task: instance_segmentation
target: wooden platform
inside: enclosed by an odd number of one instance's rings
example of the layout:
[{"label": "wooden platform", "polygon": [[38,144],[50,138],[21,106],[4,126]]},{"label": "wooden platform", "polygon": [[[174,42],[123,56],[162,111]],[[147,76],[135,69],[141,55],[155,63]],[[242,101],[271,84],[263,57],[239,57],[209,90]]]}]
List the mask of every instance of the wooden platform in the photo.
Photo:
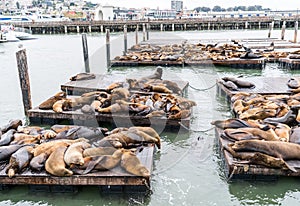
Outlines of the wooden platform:
[{"label": "wooden platform", "polygon": [[[251,89],[247,88],[242,88],[237,91],[234,91],[230,90],[223,85],[220,81],[221,80],[217,80],[217,93],[220,95],[225,96],[230,98],[230,97],[239,92],[246,92],[251,93],[266,94],[264,95],[271,94],[290,94],[289,90],[288,92],[289,86],[288,88],[287,83],[289,79],[289,77],[251,77],[247,78],[241,78],[241,80],[245,80],[251,82],[255,84],[255,88]],[[294,78],[299,80],[300,80],[299,78]]]},{"label": "wooden platform", "polygon": [[284,67],[282,68],[287,68],[295,70],[298,69],[300,69],[300,59],[296,59],[282,58],[283,59],[279,59],[279,62],[280,66]]},{"label": "wooden platform", "polygon": [[[106,91],[106,88],[111,84],[115,82],[121,82],[126,80],[123,75],[102,75],[96,74],[95,79],[76,81],[70,81],[65,83],[61,85],[61,90],[66,92],[67,94],[80,95],[83,93],[94,91]],[[182,94],[183,95],[188,92],[187,91],[187,90],[189,82],[185,81],[177,81],[177,80],[173,82],[176,82],[179,88],[183,91]],[[145,92],[139,91],[130,91],[133,92],[140,92],[144,93]]]},{"label": "wooden platform", "polygon": [[221,156],[223,160],[226,177],[232,179],[245,179],[249,180],[260,179],[276,178],[280,176],[300,176],[300,161],[298,160],[292,160],[286,161],[289,165],[293,166],[297,171],[298,172],[292,172],[288,170],[284,170],[275,168],[269,168],[264,166],[251,164],[248,164],[240,162],[234,158],[232,156],[227,150],[223,149],[225,144],[232,143],[229,141],[224,139],[220,136],[222,132],[222,130],[218,129],[216,129],[216,136],[218,140]]},{"label": "wooden platform", "polygon": [[98,113],[92,114],[83,114],[80,110],[74,111],[65,111],[61,113],[56,113],[52,110],[43,110],[35,108],[28,111],[28,117],[31,124],[60,124],[62,123],[71,124],[74,122],[81,125],[86,125],[90,122],[98,122],[100,126],[104,123],[110,123],[114,127],[119,126],[125,127],[134,125],[137,126],[150,126],[157,129],[177,130],[185,127],[181,127],[181,124],[188,128],[190,127],[190,117],[185,119],[177,120],[172,119],[168,119],[165,117],[156,117],[148,118],[144,116],[134,116],[127,114],[122,113],[108,114],[102,114]]},{"label": "wooden platform", "polygon": [[[150,184],[150,178],[147,178],[135,176],[127,172],[118,166],[108,171],[102,171],[91,173],[84,175],[73,175],[69,177],[57,177],[49,174],[44,171],[42,172],[34,172],[28,169],[20,174],[16,174],[13,178],[9,178],[5,172],[5,165],[1,164],[0,167],[2,168],[0,172],[0,185],[38,185],[51,186],[55,185],[70,186],[83,186],[87,185],[106,186],[142,186],[142,189],[149,190]],[[153,163],[154,145],[150,145],[143,148],[143,150],[137,153],[137,156],[140,160],[143,165],[151,172],[153,168]]]}]

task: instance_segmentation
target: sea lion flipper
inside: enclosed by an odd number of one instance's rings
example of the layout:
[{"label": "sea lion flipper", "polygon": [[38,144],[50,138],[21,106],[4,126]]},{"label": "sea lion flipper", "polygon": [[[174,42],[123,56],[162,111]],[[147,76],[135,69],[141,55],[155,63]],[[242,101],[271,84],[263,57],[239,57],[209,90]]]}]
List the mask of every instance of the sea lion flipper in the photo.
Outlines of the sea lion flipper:
[{"label": "sea lion flipper", "polygon": [[294,172],[298,172],[297,171],[294,167],[290,165],[285,161],[284,161],[286,166],[287,166],[288,169]]},{"label": "sea lion flipper", "polygon": [[103,159],[102,157],[98,157],[96,160],[92,161],[89,162],[87,167],[83,173],[81,174],[87,174],[94,169],[97,164]]},{"label": "sea lion flipper", "polygon": [[72,127],[74,128],[70,128],[67,132],[66,135],[67,137],[72,135],[80,129],[80,127]]}]

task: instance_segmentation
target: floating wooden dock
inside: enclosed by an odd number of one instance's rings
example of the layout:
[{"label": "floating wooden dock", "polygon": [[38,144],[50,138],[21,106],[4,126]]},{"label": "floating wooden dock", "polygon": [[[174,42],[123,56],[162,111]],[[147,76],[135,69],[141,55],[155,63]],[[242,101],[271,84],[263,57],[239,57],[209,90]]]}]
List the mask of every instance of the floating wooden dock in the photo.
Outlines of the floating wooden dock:
[{"label": "floating wooden dock", "polygon": [[281,176],[300,176],[300,160],[292,160],[286,161],[289,165],[294,167],[298,172],[292,172],[288,170],[279,169],[275,168],[271,168],[260,165],[243,163],[242,161],[240,162],[231,155],[224,147],[226,145],[231,142],[221,137],[222,130],[216,128],[216,137],[218,140],[219,147],[222,159],[223,159],[225,173],[227,178],[232,179],[237,179],[258,180],[275,179]]},{"label": "floating wooden dock", "polygon": [[[95,78],[94,79],[75,81],[70,81],[65,83],[61,85],[61,90],[66,92],[67,94],[72,95],[80,95],[87,92],[98,91],[107,91],[107,87],[111,84],[115,82],[125,82],[126,80],[123,75],[103,75],[95,74]],[[183,95],[187,93],[187,90],[189,83],[188,81],[174,80],[174,82],[176,82],[178,86],[181,90]],[[144,93],[146,92],[138,91],[130,91],[133,92],[139,92]]]},{"label": "floating wooden dock", "polygon": [[283,58],[279,60],[279,64],[284,68],[287,68],[295,70],[300,69],[300,59],[295,59]]},{"label": "floating wooden dock", "polygon": [[[233,96],[235,94],[239,92],[255,93],[267,95],[270,94],[288,94],[292,93],[288,91],[289,87],[287,85],[289,78],[290,77],[250,77],[248,78],[241,78],[241,80],[245,80],[251,82],[255,84],[255,88],[251,89],[249,88],[241,88],[237,91],[233,91],[227,88],[222,84],[220,80],[217,80],[217,93],[222,96],[225,96],[229,98]],[[296,79],[300,80],[299,78],[294,78]]]},{"label": "floating wooden dock", "polygon": [[[108,187],[111,186],[118,186],[124,188],[128,187],[132,188],[137,186],[141,192],[150,190],[150,178],[141,177],[133,175],[127,172],[119,166],[107,171],[101,171],[97,172],[89,173],[85,175],[73,175],[69,177],[57,177],[49,174],[44,171],[40,172],[35,172],[29,169],[26,170],[20,174],[16,174],[13,178],[9,178],[5,172],[5,164],[1,164],[0,168],[2,168],[0,172],[0,185],[21,185],[38,186],[42,190],[46,190],[50,186],[86,186],[88,185]],[[143,147],[142,151],[138,151],[137,156],[143,165],[151,172],[153,168],[153,163],[154,145],[150,145],[146,147]],[[35,191],[37,188],[35,186]]]}]

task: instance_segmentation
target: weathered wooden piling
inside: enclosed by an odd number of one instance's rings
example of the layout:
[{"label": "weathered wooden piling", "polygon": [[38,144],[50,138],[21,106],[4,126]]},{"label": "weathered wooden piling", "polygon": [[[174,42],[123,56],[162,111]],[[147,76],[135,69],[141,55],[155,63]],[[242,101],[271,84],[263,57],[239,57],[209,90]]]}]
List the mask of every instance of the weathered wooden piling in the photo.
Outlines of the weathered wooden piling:
[{"label": "weathered wooden piling", "polygon": [[272,22],[273,23],[269,23],[269,27],[268,38],[272,37],[271,36],[271,31],[272,33],[274,23]]},{"label": "weathered wooden piling", "polygon": [[143,24],[143,28],[142,26],[143,30],[143,41],[147,40],[146,39],[146,27],[144,22]]},{"label": "weathered wooden piling", "polygon": [[150,24],[148,22],[146,30],[146,39],[149,40],[149,36]]},{"label": "weathered wooden piling", "polygon": [[32,109],[31,94],[29,77],[28,72],[28,66],[27,62],[26,49],[22,49],[24,50],[21,50],[16,53],[17,63],[19,75],[20,83],[22,94],[23,103],[25,115],[27,116],[27,114],[28,110]]},{"label": "weathered wooden piling", "polygon": [[106,50],[107,64],[107,68],[111,67],[110,66],[110,62],[111,64],[110,59],[110,30],[108,29],[106,29]]},{"label": "weathered wooden piling", "polygon": [[282,29],[281,36],[281,40],[284,40],[285,34],[286,25],[286,21],[283,21]]},{"label": "weathered wooden piling", "polygon": [[137,46],[138,42],[138,25],[135,32],[135,40],[137,41],[135,41]]},{"label": "weathered wooden piling", "polygon": [[83,52],[84,62],[85,68],[85,72],[89,73],[90,72],[89,59],[88,50],[87,37],[85,33],[83,33],[82,36],[82,40]]},{"label": "weathered wooden piling", "polygon": [[124,53],[128,52],[127,51],[127,26],[125,23],[124,28]]},{"label": "weathered wooden piling", "polygon": [[295,25],[294,36],[294,43],[298,42],[297,41],[298,25],[298,21],[295,21]]}]

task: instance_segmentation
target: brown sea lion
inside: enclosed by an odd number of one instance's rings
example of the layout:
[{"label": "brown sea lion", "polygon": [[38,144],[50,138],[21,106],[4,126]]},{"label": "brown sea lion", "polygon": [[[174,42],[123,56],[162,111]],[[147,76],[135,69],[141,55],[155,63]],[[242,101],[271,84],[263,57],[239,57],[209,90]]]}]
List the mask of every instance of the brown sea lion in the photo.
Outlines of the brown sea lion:
[{"label": "brown sea lion", "polygon": [[147,118],[158,117],[166,116],[166,113],[162,110],[156,110],[158,111],[153,111],[146,115]]},{"label": "brown sea lion", "polygon": [[87,148],[91,147],[91,145],[89,143],[85,142],[78,142],[69,146],[65,152],[64,159],[65,163],[69,166],[74,164],[77,165],[82,165],[84,164],[83,155],[83,151]]},{"label": "brown sea lion", "polygon": [[156,72],[155,70],[154,74],[143,77],[138,80],[140,81],[148,81],[150,79],[161,79],[162,77],[163,72],[163,68],[159,66],[156,68]]},{"label": "brown sea lion", "polygon": [[57,133],[59,133],[63,131],[67,130],[73,127],[77,127],[73,125],[52,125],[50,129]]},{"label": "brown sea lion", "polygon": [[73,172],[70,170],[66,168],[66,165],[64,161],[64,156],[66,149],[67,151],[67,146],[60,146],[53,151],[46,161],[45,166],[46,171],[51,174],[55,176],[69,176],[73,175]]},{"label": "brown sea lion", "polygon": [[57,113],[62,113],[65,109],[66,111],[66,107],[63,106],[66,104],[66,99],[61,99],[63,100],[59,100],[54,103],[52,107],[53,111]]},{"label": "brown sea lion", "polygon": [[170,94],[173,92],[166,87],[167,86],[161,85],[155,85],[145,84],[143,88],[143,90],[147,90],[147,91],[149,90],[150,92],[154,92],[165,93]]},{"label": "brown sea lion", "polygon": [[14,136],[14,140],[10,143],[13,144],[34,144],[39,143],[40,139],[41,141],[41,136],[40,134],[36,135],[28,135],[20,133],[16,133]]},{"label": "brown sea lion", "polygon": [[191,111],[189,110],[181,110],[181,111],[175,114],[172,114],[168,116],[168,119],[184,119],[190,116],[191,115]]},{"label": "brown sea lion", "polygon": [[56,137],[57,133],[55,131],[51,130],[45,130],[40,133],[42,133],[42,137],[45,139],[52,139]]},{"label": "brown sea lion", "polygon": [[17,131],[18,133],[22,133],[30,135],[34,135],[38,134],[44,130],[42,127],[36,126],[19,126],[17,129]]},{"label": "brown sea lion", "polygon": [[87,73],[79,73],[74,76],[70,77],[71,82],[72,81],[76,81],[87,80],[94,79],[96,78],[95,74]]},{"label": "brown sea lion", "polygon": [[286,124],[283,124],[279,123],[277,124],[276,125],[276,126],[274,130],[277,135],[280,139],[282,141],[289,142],[289,140],[291,132],[291,128]]},{"label": "brown sea lion", "polygon": [[10,158],[8,168],[7,166],[6,172],[10,178],[14,176],[17,173],[22,171],[29,163],[33,156],[32,152],[33,146],[24,146],[17,150],[16,152],[12,154]]},{"label": "brown sea lion", "polygon": [[236,141],[232,146],[232,148],[236,151],[250,151],[259,152],[275,157],[280,158],[284,160],[299,160],[300,158],[300,145],[294,143],[278,141],[272,141],[252,140],[243,140],[241,141]]},{"label": "brown sea lion", "polygon": [[53,96],[43,102],[39,105],[39,109],[52,109],[54,103],[58,101],[59,100],[65,99],[66,97],[66,93],[64,92],[59,92],[57,93]]},{"label": "brown sea lion", "polygon": [[90,141],[84,138],[77,138],[79,139],[72,140],[62,139],[58,140],[54,140],[47,142],[42,143],[38,145],[34,148],[32,152],[33,152],[34,156],[37,156],[42,153],[46,153],[50,155],[57,147],[62,146],[68,146],[74,143],[79,142],[86,142]]},{"label": "brown sea lion", "polygon": [[250,134],[251,135],[259,137],[261,139],[269,141],[280,141],[281,139],[282,138],[278,137],[274,130],[271,128],[265,128],[268,129],[264,131],[264,130],[257,128],[252,128],[246,127],[248,128],[243,128],[235,129],[235,132],[245,132]]},{"label": "brown sea lion", "polygon": [[249,109],[241,114],[239,116],[240,119],[260,119],[262,120],[269,117],[275,117],[275,116],[277,113],[276,109],[269,109],[257,107],[255,108]]},{"label": "brown sea lion", "polygon": [[249,109],[249,105],[247,105],[245,101],[241,99],[237,99],[232,105],[232,110],[238,115],[242,114],[242,113],[248,109]]},{"label": "brown sea lion", "polygon": [[119,88],[123,87],[123,84],[125,83],[121,82],[115,82],[111,84],[106,88],[108,92],[109,92],[117,88]]},{"label": "brown sea lion", "polygon": [[260,139],[260,137],[254,135],[246,131],[244,131],[237,129],[228,128],[226,129],[221,134],[222,139],[223,138],[225,138],[232,141],[232,140],[235,141],[245,140],[254,139]]},{"label": "brown sea lion", "polygon": [[111,92],[111,98],[112,102],[115,102],[116,100],[125,99],[125,100],[128,99],[129,95],[130,97],[130,93],[128,89],[126,88],[115,88],[117,89],[113,89]]},{"label": "brown sea lion", "polygon": [[123,154],[125,150],[123,149],[118,149],[111,155],[106,155],[91,157],[89,158],[85,158],[85,164],[79,167],[79,169],[86,169],[80,174],[86,174],[93,170],[109,170],[115,167],[120,163],[122,154]]},{"label": "brown sea lion", "polygon": [[22,126],[22,121],[19,119],[15,119],[17,120],[10,120],[8,124],[7,124],[2,127],[1,126],[1,130],[2,134],[3,134],[10,130],[11,129],[18,130],[16,129],[20,126]]},{"label": "brown sea lion", "polygon": [[130,150],[125,150],[121,158],[121,167],[130,173],[137,176],[141,176],[147,178],[151,177],[150,176],[150,171],[143,165],[141,163],[139,159],[136,155],[134,151]]},{"label": "brown sea lion", "polygon": [[92,147],[84,149],[83,154],[84,159],[86,157],[91,157],[105,155],[112,155],[116,150],[116,148],[112,147]]},{"label": "brown sea lion", "polygon": [[157,146],[159,150],[161,146],[160,138],[156,131],[153,131],[147,127],[149,129],[144,129],[144,130],[137,127],[130,127],[128,131],[124,131],[120,132],[124,135],[125,135],[124,140],[125,140],[127,144],[137,144],[145,142],[146,143],[155,143]]},{"label": "brown sea lion", "polygon": [[136,129],[145,133],[156,139],[156,141],[155,141],[159,147],[160,149],[161,139],[159,135],[156,131],[156,130],[151,127],[133,126],[135,127],[131,127],[128,129],[133,130],[131,129]]}]

